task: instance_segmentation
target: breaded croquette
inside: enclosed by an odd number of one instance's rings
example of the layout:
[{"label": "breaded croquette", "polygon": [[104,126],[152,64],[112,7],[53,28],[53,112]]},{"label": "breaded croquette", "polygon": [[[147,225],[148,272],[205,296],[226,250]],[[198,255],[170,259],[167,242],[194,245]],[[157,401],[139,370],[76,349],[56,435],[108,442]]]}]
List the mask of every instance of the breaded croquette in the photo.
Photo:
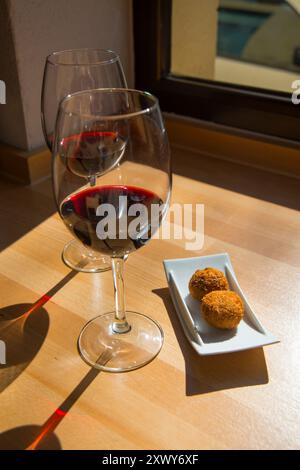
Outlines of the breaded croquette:
[{"label": "breaded croquette", "polygon": [[202,298],[202,312],[205,319],[211,326],[223,329],[233,329],[238,325],[244,314],[244,308],[242,300],[235,292],[226,290],[213,291],[209,293]]},{"label": "breaded croquette", "polygon": [[229,288],[228,282],[225,276],[222,272],[214,268],[208,267],[202,270],[197,270],[192,276],[189,282],[189,290],[191,295],[196,299],[201,301],[204,295],[212,291],[221,290],[228,290]]}]

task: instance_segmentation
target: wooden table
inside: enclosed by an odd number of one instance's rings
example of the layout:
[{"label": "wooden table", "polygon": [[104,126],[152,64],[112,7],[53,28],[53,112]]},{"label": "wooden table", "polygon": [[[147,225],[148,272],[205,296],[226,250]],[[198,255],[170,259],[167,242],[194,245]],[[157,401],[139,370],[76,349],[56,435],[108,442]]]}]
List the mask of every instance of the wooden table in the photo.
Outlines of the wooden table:
[{"label": "wooden table", "polygon": [[[275,449],[300,447],[300,269],[300,216],[296,210],[181,176],[174,176],[173,202],[205,203],[205,243],[201,252],[186,252],[182,240],[153,240],[147,246],[131,256],[126,264],[126,283],[127,307],[151,316],[162,325],[165,335],[164,347],[158,357],[146,367],[129,373],[117,374],[102,373],[89,368],[78,355],[76,345],[78,334],[87,320],[114,307],[111,272],[94,275],[71,272],[60,260],[63,244],[71,238],[54,209],[49,180],[29,188],[2,181],[0,196],[0,245],[3,250],[0,259],[1,306],[0,315],[0,338],[7,343],[7,366],[0,366],[0,448],[103,449]],[[162,264],[163,259],[223,252],[229,252],[242,287],[265,326],[280,338],[281,342],[268,347],[231,354],[208,357],[198,357],[185,339],[170,299]],[[295,186],[295,197],[299,197],[299,181]]]}]

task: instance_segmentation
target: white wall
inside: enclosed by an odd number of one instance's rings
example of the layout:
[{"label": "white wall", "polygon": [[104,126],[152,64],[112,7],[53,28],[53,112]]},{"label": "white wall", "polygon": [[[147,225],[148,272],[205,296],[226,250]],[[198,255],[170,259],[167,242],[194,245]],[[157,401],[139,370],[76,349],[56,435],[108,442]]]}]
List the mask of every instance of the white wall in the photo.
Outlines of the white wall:
[{"label": "white wall", "polygon": [[23,148],[27,148],[27,139],[25,129],[25,124],[18,77],[18,72],[16,63],[14,46],[13,41],[10,21],[8,19],[8,10],[5,0],[0,0],[0,79],[4,81],[6,85],[6,100],[7,104],[0,104],[0,141],[11,143],[18,147]]},{"label": "white wall", "polygon": [[0,33],[0,79],[5,80],[7,88],[7,104],[0,107],[0,141],[29,150],[45,145],[40,122],[40,97],[45,56],[53,51],[72,48],[89,47],[108,48],[114,50],[120,54],[129,85],[133,84],[133,49],[132,26],[132,9],[131,0],[0,0],[1,5],[6,2],[9,14],[9,19],[5,16],[0,19],[0,31],[5,26],[9,34]]}]

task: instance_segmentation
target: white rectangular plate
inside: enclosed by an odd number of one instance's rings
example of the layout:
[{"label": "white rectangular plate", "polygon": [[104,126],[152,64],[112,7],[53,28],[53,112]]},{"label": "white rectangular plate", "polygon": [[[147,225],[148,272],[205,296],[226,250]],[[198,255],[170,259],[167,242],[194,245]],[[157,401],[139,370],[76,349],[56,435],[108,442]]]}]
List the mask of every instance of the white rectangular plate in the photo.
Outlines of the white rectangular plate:
[{"label": "white rectangular plate", "polygon": [[[169,286],[171,297],[185,334],[187,338],[196,351],[201,355],[210,355],[244,350],[263,346],[278,342],[277,338],[263,327],[248,302],[240,287],[236,277],[228,253],[217,254],[199,257],[167,260],[163,262]],[[207,267],[211,267],[216,268],[223,272],[227,278],[231,290],[235,291],[242,299],[245,307],[245,313],[244,317],[237,328],[233,330],[222,330],[209,326],[202,316],[201,307],[201,303],[191,297],[188,287],[189,280],[196,269],[203,269]]]}]

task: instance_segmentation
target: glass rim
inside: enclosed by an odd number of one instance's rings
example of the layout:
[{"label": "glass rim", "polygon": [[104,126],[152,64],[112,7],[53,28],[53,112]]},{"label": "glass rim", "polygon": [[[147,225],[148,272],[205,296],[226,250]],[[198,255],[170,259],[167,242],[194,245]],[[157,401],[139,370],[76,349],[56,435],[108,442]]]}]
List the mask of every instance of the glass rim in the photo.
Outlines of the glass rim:
[{"label": "glass rim", "polygon": [[[67,49],[59,51],[55,51],[49,54],[46,58],[46,62],[54,66],[64,66],[75,67],[103,65],[107,64],[114,63],[120,60],[119,55],[114,51],[109,49],[93,48],[76,48],[72,49]],[[97,52],[106,53],[112,57],[105,59],[99,60],[101,59],[96,59],[90,62],[76,63],[56,62],[53,57],[58,57],[66,53],[75,52],[83,52],[86,51],[90,51]]]},{"label": "glass rim", "polygon": [[[98,88],[94,89],[84,90],[69,94],[64,98],[62,100],[59,105],[60,113],[62,112],[69,115],[74,115],[93,118],[97,117],[98,120],[109,120],[126,119],[141,115],[150,113],[151,112],[159,107],[159,102],[156,96],[148,92],[140,90],[128,88]],[[117,114],[110,114],[106,115],[96,114],[82,113],[70,111],[65,109],[65,105],[71,100],[79,96],[89,95],[95,93],[113,93],[111,92],[121,93],[119,92],[130,94],[138,94],[146,97],[154,103],[152,105],[145,107],[140,110],[127,113]]]}]

